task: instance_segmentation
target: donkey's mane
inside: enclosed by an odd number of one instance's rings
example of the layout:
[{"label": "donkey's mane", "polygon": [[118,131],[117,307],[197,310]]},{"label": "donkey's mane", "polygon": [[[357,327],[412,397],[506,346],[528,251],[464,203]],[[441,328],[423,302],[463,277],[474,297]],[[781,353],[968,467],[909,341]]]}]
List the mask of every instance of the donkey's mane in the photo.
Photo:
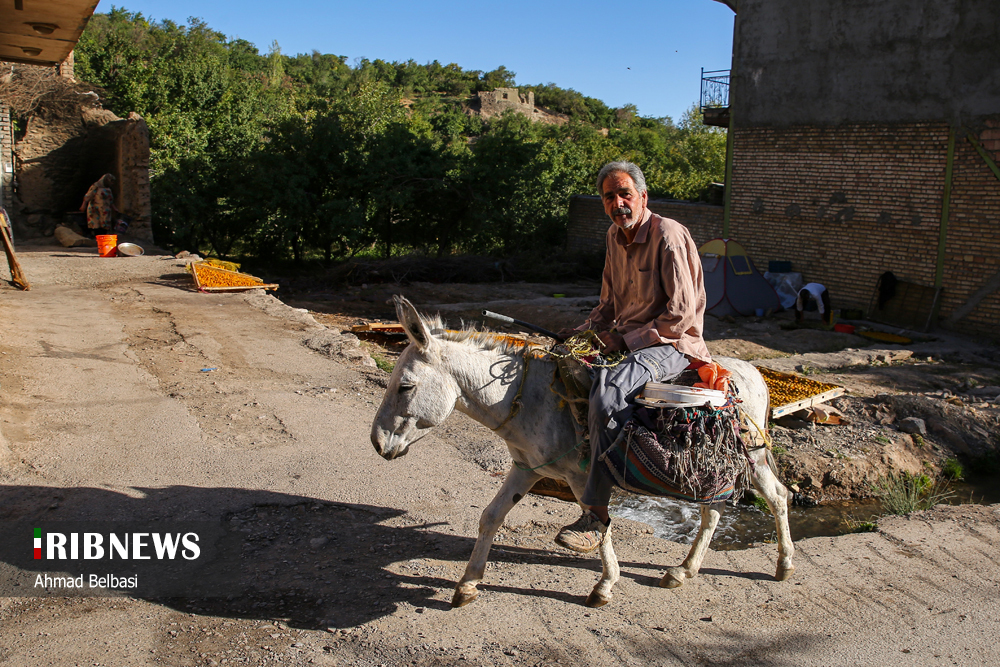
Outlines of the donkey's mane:
[{"label": "donkey's mane", "polygon": [[434,335],[441,339],[465,344],[480,350],[493,351],[512,356],[522,356],[531,351],[537,350],[543,346],[500,332],[477,329],[475,324],[463,322],[461,329],[449,329],[446,322],[441,318],[440,313],[430,316],[421,315],[421,318]]}]

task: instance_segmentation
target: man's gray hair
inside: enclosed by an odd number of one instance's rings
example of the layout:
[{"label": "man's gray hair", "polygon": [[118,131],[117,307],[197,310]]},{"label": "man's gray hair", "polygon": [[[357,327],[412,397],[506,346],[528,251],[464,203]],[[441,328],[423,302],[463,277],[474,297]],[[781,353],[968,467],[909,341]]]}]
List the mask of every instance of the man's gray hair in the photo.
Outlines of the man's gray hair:
[{"label": "man's gray hair", "polygon": [[610,174],[619,172],[628,174],[633,181],[637,192],[641,193],[647,190],[645,179],[641,169],[633,163],[626,161],[617,161],[606,164],[600,171],[597,178],[597,190],[603,196],[603,182]]}]

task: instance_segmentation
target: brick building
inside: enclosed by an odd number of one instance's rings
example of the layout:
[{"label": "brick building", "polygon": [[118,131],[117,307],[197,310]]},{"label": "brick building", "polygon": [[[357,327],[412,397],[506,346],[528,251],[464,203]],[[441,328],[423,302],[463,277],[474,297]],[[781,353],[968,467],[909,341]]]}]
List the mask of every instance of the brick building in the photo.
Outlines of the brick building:
[{"label": "brick building", "polygon": [[1000,153],[1000,6],[993,0],[888,0],[874,4],[847,0],[740,0],[726,3],[736,10],[729,105],[731,154],[725,233],[743,243],[760,265],[770,260],[789,260],[806,279],[828,285],[838,307],[869,308],[878,277],[888,270],[924,296],[910,303],[910,318],[996,338],[1000,333],[1000,173],[995,163]]},{"label": "brick building", "polygon": [[[835,307],[870,309],[878,277],[890,270],[900,281],[901,305],[885,320],[922,327],[927,323],[996,338],[1000,335],[1000,151],[1000,5],[994,0],[886,0],[874,4],[853,0],[718,0],[735,11],[732,73],[713,72],[710,84],[729,86],[724,108],[704,109],[706,123],[730,127],[725,211],[715,228],[704,217],[688,218],[696,209],[673,205],[672,217],[689,226],[697,242],[716,236],[732,237],[745,245],[758,266],[767,267],[769,260],[790,261],[797,272],[830,288]],[[581,204],[575,199],[570,212],[570,247],[584,243],[579,213]]]}]

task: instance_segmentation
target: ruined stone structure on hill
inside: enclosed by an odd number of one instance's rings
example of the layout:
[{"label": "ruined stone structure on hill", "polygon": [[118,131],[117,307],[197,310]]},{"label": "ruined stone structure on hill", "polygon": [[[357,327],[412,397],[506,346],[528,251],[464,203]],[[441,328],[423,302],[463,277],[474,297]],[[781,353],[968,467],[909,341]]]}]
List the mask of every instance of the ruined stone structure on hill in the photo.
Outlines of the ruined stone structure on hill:
[{"label": "ruined stone structure on hill", "polygon": [[521,96],[517,88],[498,88],[493,91],[483,91],[478,94],[477,102],[471,108],[486,120],[500,115],[510,110],[526,116],[534,121],[555,124],[564,124],[569,118],[562,114],[554,113],[546,109],[535,106],[533,91]]}]

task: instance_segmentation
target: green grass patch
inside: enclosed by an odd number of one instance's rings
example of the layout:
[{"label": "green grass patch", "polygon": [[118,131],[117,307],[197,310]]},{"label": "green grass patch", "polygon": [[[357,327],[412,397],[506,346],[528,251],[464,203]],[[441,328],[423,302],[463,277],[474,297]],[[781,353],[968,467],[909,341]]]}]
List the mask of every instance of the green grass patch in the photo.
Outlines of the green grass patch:
[{"label": "green grass patch", "polygon": [[371,356],[375,362],[376,366],[381,370],[387,373],[392,373],[394,366],[394,362],[390,361],[384,357],[374,352]]},{"label": "green grass patch", "polygon": [[848,533],[860,533],[877,532],[877,517],[872,517],[867,520],[857,519],[853,517],[849,517],[845,522]]},{"label": "green grass patch", "polygon": [[953,481],[959,481],[964,479],[964,468],[960,462],[955,458],[947,458],[942,466],[941,471],[942,475],[947,479]]},{"label": "green grass patch", "polygon": [[944,479],[932,480],[927,474],[915,475],[905,472],[880,477],[873,485],[873,494],[881,500],[883,513],[904,516],[916,511],[926,510],[953,497],[948,481]]}]

